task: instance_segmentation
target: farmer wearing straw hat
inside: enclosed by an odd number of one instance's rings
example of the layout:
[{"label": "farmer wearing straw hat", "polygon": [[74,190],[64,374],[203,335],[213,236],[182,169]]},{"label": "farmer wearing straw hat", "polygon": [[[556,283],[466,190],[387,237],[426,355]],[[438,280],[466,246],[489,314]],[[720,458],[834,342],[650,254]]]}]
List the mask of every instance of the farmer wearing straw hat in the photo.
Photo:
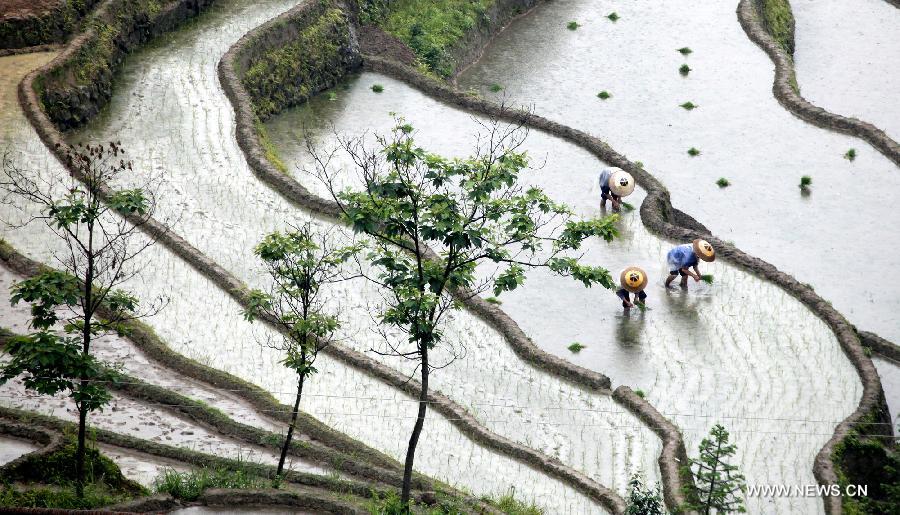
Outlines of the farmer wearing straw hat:
[{"label": "farmer wearing straw hat", "polygon": [[612,207],[616,211],[620,210],[621,198],[631,194],[634,190],[635,186],[635,182],[632,176],[623,170],[617,167],[609,167],[602,171],[599,178],[599,182],[601,189],[601,197],[602,201],[601,206],[605,208],[607,199],[611,201]]},{"label": "farmer wearing straw hat", "polygon": [[[621,272],[620,279],[621,288],[615,293],[622,301],[623,308],[628,309],[633,308],[636,303],[642,306],[646,303],[647,294],[643,291],[648,282],[647,274],[640,268],[632,266],[627,268]],[[635,294],[635,300],[632,304],[629,293]]]},{"label": "farmer wearing straw hat", "polygon": [[670,272],[665,284],[667,288],[677,275],[681,274],[681,287],[687,287],[687,277],[690,276],[694,278],[695,282],[699,282],[701,279],[698,266],[699,260],[710,262],[715,261],[715,251],[711,244],[704,240],[700,239],[696,239],[690,244],[686,244],[680,245],[670,250],[667,255],[667,261]]}]

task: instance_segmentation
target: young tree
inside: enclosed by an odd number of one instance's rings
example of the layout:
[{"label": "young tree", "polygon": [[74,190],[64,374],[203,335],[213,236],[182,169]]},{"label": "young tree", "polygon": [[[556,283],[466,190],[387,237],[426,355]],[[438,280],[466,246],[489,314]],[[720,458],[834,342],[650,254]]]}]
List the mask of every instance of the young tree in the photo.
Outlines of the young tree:
[{"label": "young tree", "polygon": [[626,501],[626,505],[625,515],[668,515],[658,487],[652,490],[644,485],[643,479],[640,475],[634,474],[629,481],[628,499]]},{"label": "young tree", "polygon": [[[110,332],[122,332],[124,323],[155,312],[158,305],[141,314],[137,313],[138,299],[118,287],[137,273],[135,258],[155,240],[149,237],[140,242],[136,237],[140,226],[150,218],[154,202],[141,188],[112,192],[105,185],[133,168],[118,144],[78,146],[66,155],[73,173],[71,177],[45,177],[17,168],[6,154],[3,160],[4,177],[0,179],[0,186],[6,193],[3,201],[23,208],[26,218],[19,227],[36,222],[45,224],[61,241],[64,250],[54,255],[59,269],[45,269],[12,287],[11,303],[31,302],[31,334],[10,339],[4,349],[12,358],[0,368],[0,384],[23,374],[25,387],[47,396],[66,391],[74,402],[79,415],[75,470],[77,495],[83,497],[86,422],[88,414],[103,407],[111,398],[105,384],[115,378],[91,353],[91,341]],[[23,205],[36,206],[40,214],[35,214]]]},{"label": "young tree", "polygon": [[[412,136],[413,128],[399,119],[389,137],[378,137],[376,149],[367,149],[363,139],[338,138],[339,148],[329,153],[320,153],[307,143],[316,163],[315,174],[325,183],[346,222],[372,240],[369,260],[377,271],[367,277],[381,285],[386,293],[379,320],[405,333],[407,343],[389,342],[387,353],[415,361],[422,382],[417,416],[407,449],[402,490],[402,503],[407,506],[416,447],[426,416],[430,372],[436,368],[431,352],[443,340],[442,322],[447,314],[462,308],[454,294],[473,296],[490,289],[496,297],[523,284],[526,269],[545,268],[580,281],[587,287],[597,283],[611,289],[614,283],[606,268],[583,265],[572,255],[587,238],[598,236],[609,241],[617,234],[614,217],[579,222],[568,207],[552,200],[539,188],[522,186],[520,174],[529,165],[525,153],[517,151],[528,132],[519,127],[485,123],[486,135],[479,138],[474,155],[465,159],[448,159],[416,146]],[[345,189],[338,185],[346,182],[329,166],[336,153],[343,150],[351,158],[363,189]],[[475,269],[482,265],[496,268],[479,280]]]},{"label": "young tree", "polygon": [[745,489],[745,477],[737,472],[737,466],[728,464],[725,460],[735,454],[736,446],[728,443],[729,434],[722,425],[717,424],[710,430],[710,438],[704,438],[700,445],[700,455],[698,459],[689,459],[689,467],[697,469],[694,473],[695,484],[688,493],[688,508],[706,515],[713,513],[741,513],[745,512],[741,495]]},{"label": "young tree", "polygon": [[338,318],[327,313],[321,293],[323,287],[348,279],[342,270],[344,263],[358,252],[357,246],[335,246],[325,234],[319,236],[309,222],[286,233],[275,232],[266,236],[253,251],[262,261],[273,282],[268,291],[255,290],[251,292],[249,305],[243,314],[248,321],[263,317],[275,323],[283,329],[281,341],[266,343],[284,354],[282,364],[297,374],[297,390],[289,427],[282,448],[277,470],[278,475],[282,474],[287,453],[295,428],[305,380],[317,371],[314,364],[319,353],[330,344],[339,324]]}]

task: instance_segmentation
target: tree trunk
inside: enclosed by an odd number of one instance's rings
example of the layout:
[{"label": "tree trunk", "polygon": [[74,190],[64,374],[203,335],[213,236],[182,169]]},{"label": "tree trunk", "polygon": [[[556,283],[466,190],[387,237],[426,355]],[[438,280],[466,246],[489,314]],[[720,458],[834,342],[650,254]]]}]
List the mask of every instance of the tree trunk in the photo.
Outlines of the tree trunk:
[{"label": "tree trunk", "polygon": [[423,345],[422,353],[421,374],[421,390],[419,400],[417,419],[410,439],[406,456],[402,489],[401,500],[402,508],[406,514],[409,512],[409,506],[412,474],[416,447],[423,427],[427,408],[429,370],[428,361],[427,346]]},{"label": "tree trunk", "polygon": [[287,453],[294,432],[299,410],[299,406],[301,399],[304,381],[304,376],[301,375],[298,382],[297,393],[293,409],[291,421],[288,430],[282,449],[277,469],[277,475],[281,477]]},{"label": "tree trunk", "polygon": [[83,498],[84,492],[84,466],[85,450],[86,428],[86,417],[87,413],[85,409],[79,407],[79,427],[77,440],[76,461],[76,494],[78,498]]}]

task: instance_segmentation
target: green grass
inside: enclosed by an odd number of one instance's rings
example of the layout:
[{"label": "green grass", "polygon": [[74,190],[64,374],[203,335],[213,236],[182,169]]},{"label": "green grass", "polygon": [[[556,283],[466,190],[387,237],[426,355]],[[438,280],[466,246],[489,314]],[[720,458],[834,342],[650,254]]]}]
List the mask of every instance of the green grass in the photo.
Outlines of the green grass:
[{"label": "green grass", "polygon": [[376,93],[381,93],[385,90],[384,89],[383,85],[379,84],[374,84],[371,86],[371,90]]},{"label": "green grass", "polygon": [[326,93],[326,96],[327,100],[332,101],[336,101],[338,97],[336,92],[330,91]]},{"label": "green grass", "polygon": [[622,209],[626,211],[626,212],[630,212],[635,210],[635,207],[631,204],[627,202],[622,201],[621,204]]},{"label": "green grass", "polygon": [[679,69],[679,73],[683,76],[687,76],[692,70],[687,64],[683,64]]},{"label": "green grass", "polygon": [[497,0],[393,0],[390,4],[379,24],[385,31],[395,36],[408,45],[426,67],[441,77],[449,77],[457,67],[452,55],[455,46],[473,29],[482,24],[488,23],[487,11]]},{"label": "green grass", "polygon": [[9,485],[5,486],[0,493],[0,507],[37,508],[48,508],[64,510],[91,510],[130,500],[132,496],[113,491],[103,484],[87,483],[84,489],[84,496],[80,499],[76,494],[74,485],[30,488],[21,490]]},{"label": "green grass", "polygon": [[645,393],[644,391],[640,389],[637,389],[633,391],[636,395],[642,398],[645,398]]},{"label": "green grass", "polygon": [[603,100],[605,100],[609,99],[612,95],[607,91],[606,90],[599,92],[597,95],[597,97]]},{"label": "green grass", "polygon": [[711,285],[714,281],[714,279],[713,275],[709,274],[702,274],[701,276],[701,280],[706,283]]},{"label": "green grass", "polygon": [[575,21],[570,21],[569,23],[568,21],[567,27],[569,30],[573,30],[573,31],[578,29],[580,25]]},{"label": "green grass", "polygon": [[700,150],[694,147],[690,147],[692,148],[688,149],[687,154],[692,157],[695,157],[701,154]]},{"label": "green grass", "polygon": [[502,301],[497,298],[492,296],[493,297],[489,297],[485,298],[485,301],[492,304],[497,305],[502,305]]},{"label": "green grass", "polygon": [[684,109],[689,111],[698,108],[699,106],[695,104],[690,101],[680,104],[680,107],[684,108]]},{"label": "green grass", "polygon": [[257,119],[255,125],[260,144],[264,151],[266,159],[279,171],[282,173],[287,174],[288,170],[286,165],[280,157],[276,147],[270,138],[264,124]]},{"label": "green grass", "polygon": [[496,93],[501,92],[504,88],[500,84],[494,83],[495,84],[491,84],[489,88],[491,92]]},{"label": "green grass", "polygon": [[801,177],[801,178],[799,186],[801,188],[805,188],[809,187],[812,183],[812,179],[809,175],[805,175]]},{"label": "green grass", "polygon": [[585,348],[586,348],[586,346],[578,342],[574,342],[566,348],[570,351],[574,353],[578,353]]},{"label": "green grass", "polygon": [[681,47],[683,48],[679,48],[677,51],[683,55],[687,55],[693,52],[692,51],[689,47]]},{"label": "green grass", "polygon": [[613,12],[608,15],[607,14],[607,18],[613,22],[615,22],[620,19],[620,16],[615,12]]},{"label": "green grass", "polygon": [[857,156],[857,152],[856,152],[855,148],[851,148],[844,154],[844,158],[849,160],[850,162],[854,161]]},{"label": "green grass", "polygon": [[544,513],[542,509],[534,505],[518,499],[514,496],[514,491],[511,490],[494,501],[487,500],[493,504],[503,513],[507,515],[543,515]]},{"label": "green grass", "polygon": [[215,468],[201,468],[186,472],[179,472],[172,469],[167,469],[158,477],[154,481],[154,490],[158,493],[166,493],[177,499],[192,501],[197,499],[205,489],[212,488],[237,489],[255,489],[272,488],[274,484],[271,480],[259,477],[240,470],[234,470]]},{"label": "green grass", "polygon": [[724,177],[720,177],[716,182],[716,183],[720,188],[724,188],[730,186],[730,181]]},{"label": "green grass", "polygon": [[782,47],[789,54],[793,54],[793,49],[791,45],[793,20],[792,10],[788,0],[762,0],[762,11],[763,22],[771,35]]}]

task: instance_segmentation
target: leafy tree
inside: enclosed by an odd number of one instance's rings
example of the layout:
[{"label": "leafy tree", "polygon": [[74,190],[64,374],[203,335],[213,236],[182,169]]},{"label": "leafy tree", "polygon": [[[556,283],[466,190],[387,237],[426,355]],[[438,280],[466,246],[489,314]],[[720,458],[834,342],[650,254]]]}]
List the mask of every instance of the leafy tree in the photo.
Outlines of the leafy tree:
[{"label": "leafy tree", "polygon": [[629,481],[628,498],[626,502],[626,506],[625,515],[666,515],[667,513],[658,485],[653,491],[644,485],[643,479],[640,475],[634,474]]},{"label": "leafy tree", "polygon": [[704,438],[700,445],[700,455],[698,459],[689,459],[689,466],[696,469],[694,473],[695,483],[688,491],[688,509],[697,511],[705,515],[712,513],[745,513],[741,495],[745,489],[745,477],[737,472],[738,468],[725,461],[735,454],[736,446],[728,443],[729,434],[722,425],[717,424],[710,430],[710,438]]},{"label": "leafy tree", "polygon": [[[420,374],[421,386],[417,416],[407,449],[401,500],[405,507],[410,499],[410,484],[416,448],[426,415],[430,372],[450,363],[434,364],[431,352],[445,340],[442,323],[448,314],[461,308],[457,295],[470,297],[492,289],[494,297],[516,288],[524,282],[526,269],[544,268],[582,282],[586,286],[598,284],[611,289],[614,283],[607,269],[582,264],[571,253],[578,250],[583,241],[596,235],[608,241],[616,235],[615,216],[584,221],[576,219],[570,208],[554,201],[539,188],[521,185],[521,174],[528,164],[527,154],[518,150],[528,132],[517,126],[502,126],[495,121],[482,127],[488,131],[480,137],[473,156],[463,159],[447,159],[415,145],[412,126],[400,119],[388,137],[379,135],[375,149],[367,148],[363,139],[338,137],[340,148],[331,153],[321,153],[307,143],[316,163],[315,174],[325,183],[347,223],[372,239],[368,259],[375,271],[366,277],[384,287],[385,296],[379,319],[406,334],[406,343],[388,340],[385,353],[414,361]],[[342,150],[350,157],[361,179],[362,189],[346,189],[338,185],[346,182],[329,166],[333,155]],[[482,264],[494,270],[479,280],[475,269]]]},{"label": "leafy tree", "polygon": [[317,371],[314,365],[319,352],[329,345],[339,325],[338,318],[327,313],[321,295],[324,286],[348,279],[342,271],[343,264],[357,253],[358,246],[336,246],[324,235],[317,235],[311,224],[307,224],[285,233],[276,232],[268,235],[256,246],[255,253],[263,262],[272,282],[268,292],[257,290],[251,292],[249,305],[243,314],[250,322],[261,316],[275,323],[283,329],[281,341],[267,343],[273,348],[284,353],[282,364],[297,374],[297,391],[287,434],[283,444],[276,474],[281,475],[296,424],[305,380]]},{"label": "leafy tree", "polygon": [[[10,303],[27,302],[31,304],[30,334],[11,338],[4,347],[11,359],[0,367],[0,384],[23,374],[25,387],[47,396],[65,391],[74,402],[80,417],[75,457],[76,491],[80,498],[84,492],[85,434],[88,414],[103,407],[111,398],[105,384],[115,379],[112,372],[91,353],[91,342],[109,332],[123,332],[125,322],[156,312],[156,306],[138,314],[138,299],[117,287],[136,275],[135,258],[155,241],[151,238],[135,240],[140,227],[150,218],[154,202],[141,188],[116,191],[109,190],[106,185],[133,168],[118,143],[79,146],[68,152],[66,158],[73,173],[71,177],[45,177],[17,168],[6,154],[3,159],[4,177],[0,178],[0,186],[6,193],[4,201],[20,207],[26,215],[20,227],[36,222],[45,224],[62,242],[64,250],[54,255],[60,269],[45,268],[30,278],[14,284]],[[39,215],[28,209],[37,205]]]}]

